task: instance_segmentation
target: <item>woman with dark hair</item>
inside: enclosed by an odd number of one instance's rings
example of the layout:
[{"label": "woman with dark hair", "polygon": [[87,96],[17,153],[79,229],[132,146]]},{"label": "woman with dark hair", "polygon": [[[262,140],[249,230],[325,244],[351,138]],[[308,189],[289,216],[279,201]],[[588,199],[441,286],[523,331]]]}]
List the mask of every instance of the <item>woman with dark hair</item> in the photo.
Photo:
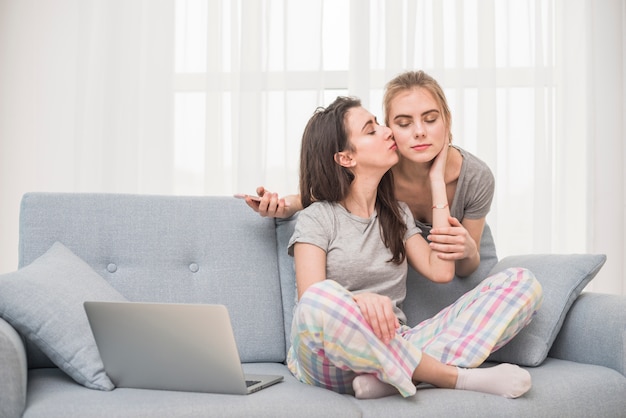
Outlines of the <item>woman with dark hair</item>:
[{"label": "woman with dark hair", "polygon": [[[406,317],[400,308],[406,293],[407,261],[424,276],[435,282],[449,282],[454,276],[454,261],[440,257],[421,235],[408,206],[395,198],[392,168],[398,161],[397,147],[390,129],[379,125],[374,116],[360,105],[357,99],[340,97],[325,109],[318,109],[310,119],[303,134],[300,167],[300,195],[304,209],[300,212],[289,246],[289,253],[294,256],[298,302],[294,311],[288,363],[291,372],[302,382],[344,393],[353,393],[360,398],[373,398],[399,393],[405,396],[414,395],[418,381],[439,387],[473,390],[514,398],[523,395],[531,386],[529,373],[518,366],[507,364],[478,369],[491,352],[504,345],[528,324],[541,302],[541,287],[530,271],[523,269],[510,269],[490,277],[437,315],[413,328],[405,325]],[[437,155],[430,172],[433,228],[449,228],[449,210],[444,178],[447,147]]]}]

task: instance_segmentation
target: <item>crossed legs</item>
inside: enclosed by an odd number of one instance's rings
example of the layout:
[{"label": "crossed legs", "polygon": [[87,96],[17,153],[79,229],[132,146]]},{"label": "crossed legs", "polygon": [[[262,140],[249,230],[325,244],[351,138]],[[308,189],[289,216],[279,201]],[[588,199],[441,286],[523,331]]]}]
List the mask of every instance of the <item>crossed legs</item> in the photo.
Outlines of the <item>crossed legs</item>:
[{"label": "crossed legs", "polygon": [[521,269],[512,269],[490,278],[432,319],[424,322],[413,329],[406,327],[387,345],[378,340],[362,316],[350,293],[335,282],[327,280],[313,286],[304,294],[295,311],[292,332],[292,346],[289,352],[288,365],[293,374],[303,382],[327,388],[342,393],[353,393],[360,398],[373,398],[399,393],[406,397],[415,394],[415,382],[425,382],[438,387],[480,391],[512,398],[520,396],[530,388],[530,374],[516,365],[504,364],[489,368],[476,369],[493,350],[503,345],[530,321],[541,300],[541,288],[529,271]]}]

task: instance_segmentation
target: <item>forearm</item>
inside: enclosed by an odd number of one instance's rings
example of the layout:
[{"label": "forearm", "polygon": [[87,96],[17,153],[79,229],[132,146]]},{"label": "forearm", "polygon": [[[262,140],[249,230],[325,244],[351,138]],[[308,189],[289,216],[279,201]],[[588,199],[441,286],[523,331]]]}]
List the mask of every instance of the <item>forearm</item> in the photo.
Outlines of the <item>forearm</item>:
[{"label": "forearm", "polygon": [[[438,180],[431,180],[433,208],[432,221],[433,228],[442,228],[450,226],[449,220],[450,214],[445,185],[443,178]],[[433,280],[437,282],[448,282],[454,277],[455,269],[455,262],[451,260],[446,260],[439,257],[439,251],[431,249],[430,260],[431,269],[434,273]]]},{"label": "forearm", "polygon": [[478,219],[464,219],[461,225],[466,231],[463,256],[456,261],[456,275],[459,277],[466,277],[472,274],[479,267],[481,259],[480,252],[480,244],[485,224],[485,218]]},{"label": "forearm", "polygon": [[456,261],[455,266],[455,272],[456,276],[461,277],[466,277],[472,274],[478,267],[480,263],[480,255],[477,250],[472,256],[458,260]]},{"label": "forearm", "polygon": [[432,180],[431,184],[433,208],[432,219],[432,228],[438,228],[449,227],[450,225],[449,221],[450,213],[447,196],[445,183],[443,179],[439,180]]}]

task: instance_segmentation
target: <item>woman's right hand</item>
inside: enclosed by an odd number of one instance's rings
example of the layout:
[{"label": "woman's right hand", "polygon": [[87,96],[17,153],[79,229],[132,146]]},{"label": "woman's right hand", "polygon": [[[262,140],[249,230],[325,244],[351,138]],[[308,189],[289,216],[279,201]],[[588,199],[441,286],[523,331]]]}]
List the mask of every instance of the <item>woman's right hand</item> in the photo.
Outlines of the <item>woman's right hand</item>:
[{"label": "woman's right hand", "polygon": [[296,210],[291,210],[295,205],[291,204],[289,200],[293,196],[288,196],[280,199],[277,193],[272,193],[261,186],[256,189],[257,195],[262,198],[259,202],[251,199],[245,199],[248,206],[263,217],[282,218],[287,218],[293,215]]},{"label": "woman's right hand", "polygon": [[429,176],[431,181],[436,180],[445,181],[445,173],[449,149],[450,145],[447,143],[443,145],[443,146],[441,151],[436,156],[430,169]]}]

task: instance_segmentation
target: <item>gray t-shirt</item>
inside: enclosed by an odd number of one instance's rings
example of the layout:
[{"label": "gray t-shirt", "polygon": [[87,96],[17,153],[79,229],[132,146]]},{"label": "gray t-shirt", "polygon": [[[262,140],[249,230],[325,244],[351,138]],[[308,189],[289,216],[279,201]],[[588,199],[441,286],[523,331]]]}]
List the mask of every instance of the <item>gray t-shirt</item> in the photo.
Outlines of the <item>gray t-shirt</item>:
[{"label": "gray t-shirt", "polygon": [[[479,219],[488,215],[493,198],[495,186],[495,179],[489,167],[481,160],[467,151],[455,146],[455,148],[462,154],[463,159],[454,197],[450,205],[450,211],[451,215],[461,221],[466,218],[471,219]],[[424,237],[428,236],[432,225],[418,221],[415,222],[420,228]]]},{"label": "gray t-shirt", "polygon": [[[289,242],[288,253],[293,256],[293,247],[295,243],[307,243],[317,246],[326,252],[326,279],[334,280],[353,293],[371,292],[390,297],[393,302],[396,315],[404,324],[407,318],[400,308],[406,295],[407,261],[397,264],[390,261],[392,253],[384,244],[381,236],[378,216],[375,212],[369,219],[359,217],[352,214],[339,204],[321,201],[313,203],[299,213],[294,232]],[[408,228],[404,240],[422,231],[415,225],[413,217],[407,205],[400,201],[399,205]]]}]

